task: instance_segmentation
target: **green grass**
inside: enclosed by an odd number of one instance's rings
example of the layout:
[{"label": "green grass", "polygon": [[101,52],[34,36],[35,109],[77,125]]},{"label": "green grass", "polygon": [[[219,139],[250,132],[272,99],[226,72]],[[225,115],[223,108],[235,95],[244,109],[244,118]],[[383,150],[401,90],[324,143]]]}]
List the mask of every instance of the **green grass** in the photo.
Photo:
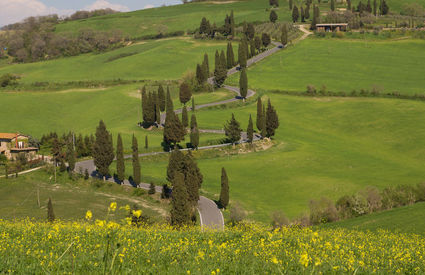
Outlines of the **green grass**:
[{"label": "green grass", "polygon": [[323,225],[322,227],[329,228],[344,228],[358,230],[367,230],[376,231],[380,229],[389,230],[396,232],[407,233],[413,233],[423,235],[425,234],[424,228],[425,224],[425,203],[421,202],[413,205],[367,215],[347,220]]},{"label": "green grass", "polygon": [[[22,76],[21,82],[27,84],[38,82],[49,82],[51,83],[77,81],[100,81],[121,79],[130,80],[174,80],[179,79],[188,71],[194,72],[196,68],[196,64],[202,62],[204,53],[208,53],[210,59],[209,62],[211,70],[213,70],[214,64],[214,55],[216,50],[226,49],[226,42],[208,41],[199,41],[185,37],[143,42],[101,54],[87,54],[74,57],[62,58],[54,60],[27,64],[17,64],[0,67],[0,75],[7,73],[12,73]],[[128,54],[131,53],[138,53],[111,61],[110,58],[116,58],[123,54]]]},{"label": "green grass", "polygon": [[[398,92],[409,95],[425,93],[425,66],[424,68],[425,57],[422,52],[425,45],[425,41],[419,40],[389,41],[382,42],[374,41],[343,40],[333,39],[312,39],[305,40],[294,46],[282,51],[254,66],[248,72],[249,86],[254,89],[295,91],[305,91],[308,85],[313,85],[319,90],[324,84],[329,91],[337,92],[342,91],[349,93],[353,90],[365,89],[370,90],[374,88],[383,92]],[[238,83],[238,74],[228,79],[228,83]]]},{"label": "green grass", "polygon": [[[206,17],[211,23],[215,23],[219,26],[223,25],[226,14],[230,14],[233,9],[235,18],[236,24],[254,21],[269,21],[269,11],[265,11],[269,6],[267,1],[261,0],[250,0],[248,1],[236,1],[232,3],[226,3],[220,4],[204,2],[202,3],[193,3],[143,10],[127,13],[123,13],[64,23],[57,26],[57,32],[75,32],[81,29],[90,28],[97,30],[111,30],[118,29],[122,30],[125,35],[132,37],[138,37],[146,35],[158,34],[159,32],[166,33],[177,31],[192,31],[199,27],[202,17]],[[286,0],[280,1],[283,7],[277,11],[280,19],[288,21],[291,18]]]},{"label": "green grass", "polygon": [[[54,131],[60,134],[71,131],[84,134],[94,133],[100,119],[104,120],[109,130],[113,133],[115,138],[118,133],[122,133],[126,149],[131,147],[131,135],[134,133],[139,140],[139,147],[144,146],[144,137],[148,135],[150,150],[160,150],[160,146],[163,136],[161,130],[144,130],[137,126],[137,122],[141,121],[140,98],[138,93],[139,85],[126,85],[97,90],[83,90],[51,92],[30,92],[18,93],[0,92],[0,100],[3,106],[0,110],[0,116],[6,119],[2,121],[1,129],[4,132],[21,132],[39,138],[44,134]],[[202,93],[194,95],[196,104],[218,101],[233,97],[232,93],[222,90],[212,93]],[[201,144],[223,138],[215,134],[201,134]],[[177,87],[173,86],[171,92],[175,108],[179,107]]]},{"label": "green grass", "polygon": [[[100,186],[96,187],[94,181],[86,181],[82,179],[76,180],[70,180],[67,174],[58,173],[57,184],[55,184],[53,175],[42,170],[10,179],[0,178],[0,218],[10,220],[32,218],[43,221],[47,218],[47,202],[50,197],[53,203],[55,215],[57,219],[75,221],[84,219],[87,210],[92,211],[94,219],[105,219],[108,211],[108,207],[111,202],[116,202],[121,206],[127,205],[131,206],[136,205],[147,215],[159,222],[163,221],[168,211],[167,205],[154,201],[157,200],[147,196],[149,195],[137,196],[133,195],[134,188],[122,187],[113,183],[105,183],[100,182]],[[124,218],[125,214],[122,210],[112,217],[116,220]],[[37,191],[39,195],[40,207],[38,205],[38,200]]]},{"label": "green grass", "polygon": [[[273,211],[280,210],[292,218],[308,211],[309,200],[325,196],[335,200],[346,194],[352,194],[367,186],[375,186],[379,188],[401,184],[414,184],[423,181],[423,164],[425,160],[425,130],[420,127],[425,108],[424,102],[405,100],[357,98],[308,98],[270,94],[272,101],[278,112],[281,125],[275,138],[276,145],[266,151],[215,158],[198,159],[198,164],[204,176],[203,191],[213,198],[217,198],[220,190],[220,172],[222,167],[226,167],[230,185],[230,194],[231,202],[238,202],[249,211],[249,218],[266,222],[270,222],[270,216]],[[252,104],[236,109],[212,110],[202,111],[197,114],[198,123],[211,129],[220,129],[233,112],[246,130],[249,114],[256,115],[256,104]],[[167,160],[143,163],[144,173],[163,181],[166,175]]]}]

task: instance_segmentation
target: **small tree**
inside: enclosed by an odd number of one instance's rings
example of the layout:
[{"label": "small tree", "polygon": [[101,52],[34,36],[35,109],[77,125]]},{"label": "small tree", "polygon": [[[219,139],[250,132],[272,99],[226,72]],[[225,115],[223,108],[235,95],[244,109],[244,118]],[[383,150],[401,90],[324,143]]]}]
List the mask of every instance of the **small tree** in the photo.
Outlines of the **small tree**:
[{"label": "small tree", "polygon": [[96,139],[93,148],[93,156],[95,165],[100,173],[104,178],[109,175],[109,165],[113,162],[114,158],[113,145],[112,141],[112,137],[107,130],[105,125],[103,121],[101,120],[96,130]]},{"label": "small tree", "polygon": [[55,220],[55,216],[54,212],[51,198],[49,198],[47,206],[47,218],[48,222],[53,223]]},{"label": "small tree", "polygon": [[263,106],[262,101],[260,96],[259,98],[258,96],[257,103],[257,113],[256,126],[259,131],[261,131],[262,127],[263,108]]},{"label": "small tree", "polygon": [[266,127],[267,137],[271,137],[275,135],[275,131],[279,126],[279,122],[277,113],[273,106],[271,105],[270,98],[268,101],[268,105],[266,115]]},{"label": "small tree", "polygon": [[208,79],[210,75],[209,60],[208,55],[206,52],[204,55],[204,59],[202,65],[203,71],[204,69],[204,74],[206,77]]},{"label": "small tree", "polygon": [[292,19],[294,23],[298,21],[299,15],[299,11],[297,6],[295,5],[294,5],[292,13]]},{"label": "small tree", "polygon": [[192,114],[191,119],[191,127],[190,140],[191,146],[195,149],[197,149],[199,145],[199,131],[195,114]]},{"label": "small tree", "polygon": [[277,13],[273,10],[272,10],[270,14],[269,18],[272,23],[275,23],[277,21],[278,17]]},{"label": "small tree", "polygon": [[230,142],[234,144],[240,140],[241,139],[241,135],[242,129],[240,128],[240,124],[235,118],[233,113],[232,112],[232,117],[230,121],[229,120],[225,126],[224,125],[225,131],[225,135],[229,138]]},{"label": "small tree", "polygon": [[121,183],[124,181],[125,175],[125,166],[124,159],[123,144],[122,139],[120,134],[118,134],[117,143],[117,147],[116,156],[117,160],[116,161],[117,177],[119,182]]},{"label": "small tree", "polygon": [[240,87],[240,94],[243,99],[246,99],[248,91],[248,80],[247,76],[246,69],[242,69],[242,71],[240,77],[240,83],[239,81]]},{"label": "small tree", "polygon": [[156,192],[155,186],[151,181],[149,188],[148,194],[151,195],[155,194]]},{"label": "small tree", "polygon": [[247,66],[247,53],[245,52],[245,48],[241,41],[241,43],[239,44],[238,53],[238,61],[240,65],[241,68],[246,68]]},{"label": "small tree", "polygon": [[88,169],[85,169],[84,175],[84,179],[87,180],[88,180],[90,176],[89,173]]},{"label": "small tree", "polygon": [[288,32],[286,24],[285,24],[282,29],[281,38],[281,43],[284,45],[282,46],[286,46],[288,42]]},{"label": "small tree", "polygon": [[271,43],[271,39],[269,34],[265,33],[262,34],[262,40],[261,38],[263,46],[265,48]]},{"label": "small tree", "polygon": [[191,98],[192,96],[192,92],[190,87],[187,83],[183,82],[180,86],[180,90],[179,95],[180,101],[182,104],[186,104]]},{"label": "small tree", "polygon": [[173,184],[173,192],[171,206],[172,206],[171,211],[171,224],[178,227],[182,226],[187,225],[191,222],[191,213],[190,206],[188,202],[188,193],[184,181],[184,176],[179,172],[177,172],[174,177]]},{"label": "small tree", "polygon": [[227,174],[225,169],[223,166],[222,170],[221,179],[221,189],[219,203],[221,207],[226,208],[228,208],[227,207],[229,203],[229,186]]},{"label": "small tree", "polygon": [[249,142],[250,143],[252,144],[254,137],[254,133],[252,117],[250,114],[249,121],[247,131],[247,138]]},{"label": "small tree", "polygon": [[137,138],[136,138],[133,133],[132,142],[132,154],[133,174],[133,179],[136,184],[139,184],[141,181],[141,169],[140,165],[138,147],[138,143]]},{"label": "small tree", "polygon": [[188,118],[188,114],[186,106],[184,106],[182,112],[182,123],[183,127],[187,128],[189,124]]}]

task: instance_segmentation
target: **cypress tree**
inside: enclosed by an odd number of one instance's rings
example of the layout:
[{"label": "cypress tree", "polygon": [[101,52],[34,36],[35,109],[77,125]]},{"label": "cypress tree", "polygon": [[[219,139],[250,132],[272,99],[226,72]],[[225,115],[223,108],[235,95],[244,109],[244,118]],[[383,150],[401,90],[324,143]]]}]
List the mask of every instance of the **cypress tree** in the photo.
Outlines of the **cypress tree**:
[{"label": "cypress tree", "polygon": [[193,96],[192,98],[192,107],[191,108],[192,112],[195,112],[196,110],[195,101]]},{"label": "cypress tree", "polygon": [[204,54],[204,58],[203,62],[202,67],[204,70],[204,74],[206,77],[206,79],[208,79],[210,75],[210,71],[209,64],[208,54],[206,53]]},{"label": "cypress tree", "polygon": [[231,42],[228,42],[227,49],[227,69],[228,69],[232,68],[235,64],[234,56],[233,47]]},{"label": "cypress tree", "polygon": [[255,42],[256,41],[252,40],[250,42],[250,52],[252,57],[256,55],[256,49]]},{"label": "cypress tree", "polygon": [[158,126],[161,124],[161,115],[160,104],[160,100],[158,95],[156,95],[155,98],[156,99],[155,106],[155,119]]},{"label": "cypress tree", "polygon": [[244,52],[246,56],[247,61],[251,56],[250,55],[249,47],[248,42],[248,41],[246,36],[243,36],[242,40],[242,44],[244,48]]},{"label": "cypress tree", "polygon": [[226,77],[227,75],[227,63],[226,56],[224,50],[222,50],[220,56],[220,61],[221,75],[222,77]]},{"label": "cypress tree", "polygon": [[269,18],[272,23],[275,23],[278,18],[278,15],[277,14],[273,9],[270,14]]},{"label": "cypress tree", "polygon": [[288,42],[288,33],[286,24],[285,24],[282,29],[281,38],[281,43],[284,45],[282,46],[286,46]]},{"label": "cypress tree", "polygon": [[258,97],[257,102],[257,113],[256,126],[259,131],[261,131],[262,127],[262,121],[263,113],[262,106],[263,108],[262,102],[260,97]]},{"label": "cypress tree", "polygon": [[169,91],[167,91],[167,101],[166,116],[164,125],[164,129],[163,133],[164,137],[164,143],[169,144],[173,143],[174,145],[184,139],[185,131],[185,130],[178,117],[175,113],[173,108],[173,104]]},{"label": "cypress tree", "polygon": [[289,10],[292,10],[293,8],[293,0],[289,0]]},{"label": "cypress tree", "polygon": [[271,104],[270,98],[268,101],[268,105],[266,115],[266,127],[267,137],[271,137],[275,135],[275,130],[279,127],[279,123],[278,116],[275,109],[274,108]]},{"label": "cypress tree", "polygon": [[184,106],[182,112],[182,125],[186,128],[187,128],[189,124],[188,119],[188,115],[186,106]]},{"label": "cypress tree", "polygon": [[215,78],[215,82],[218,87],[220,87],[224,82],[227,77],[227,68],[226,70],[227,64],[226,58],[223,50],[220,55],[217,50],[216,55],[216,68],[214,74]]},{"label": "cypress tree", "polygon": [[366,9],[369,13],[372,13],[372,8],[370,0],[368,0],[367,4]]},{"label": "cypress tree", "polygon": [[183,173],[184,161],[184,157],[183,153],[179,150],[176,149],[171,152],[167,168],[167,180],[171,183],[175,182],[174,181],[174,177],[177,172]]},{"label": "cypress tree", "polygon": [[173,194],[171,204],[172,208],[171,209],[171,224],[176,227],[187,225],[191,222],[191,213],[190,206],[188,200],[188,194],[187,189],[184,182],[184,177],[179,171],[175,176],[173,183]]},{"label": "cypress tree", "polygon": [[238,53],[238,60],[241,68],[246,68],[247,66],[247,54],[245,52],[245,48],[242,42],[239,44]]},{"label": "cypress tree", "polygon": [[240,87],[240,94],[242,98],[246,99],[246,98],[248,91],[248,80],[247,76],[246,69],[242,69],[240,77],[240,83],[239,81]]},{"label": "cypress tree", "polygon": [[352,10],[351,1],[352,0],[347,0],[347,10],[350,11]]},{"label": "cypress tree", "polygon": [[216,50],[215,55],[215,64],[214,75],[216,83],[218,78],[219,78],[220,72],[220,55],[218,51],[219,50]]},{"label": "cypress tree", "polygon": [[331,0],[330,6],[331,10],[331,11],[335,11],[335,0]]},{"label": "cypress tree", "polygon": [[187,190],[188,194],[188,198],[190,205],[194,208],[199,200],[199,190],[201,186],[203,181],[203,177],[197,165],[192,156],[190,150],[189,153],[184,156],[183,169],[184,180]]},{"label": "cypress tree", "polygon": [[310,17],[310,3],[307,3],[306,7],[304,11],[304,15],[305,19],[309,19]]},{"label": "cypress tree", "polygon": [[197,63],[196,72],[196,78],[199,85],[203,84],[204,82],[204,72],[200,65],[198,64]]},{"label": "cypress tree", "polygon": [[301,5],[300,9],[301,17],[301,22],[305,22],[305,16],[303,7]]},{"label": "cypress tree", "polygon": [[103,120],[101,120],[96,130],[96,138],[95,142],[93,146],[93,155],[95,166],[97,167],[98,171],[104,178],[109,175],[109,165],[113,162],[114,158],[114,153],[112,139],[104,124]]},{"label": "cypress tree", "polygon": [[163,84],[160,84],[158,90],[158,95],[160,111],[163,112],[165,111],[166,101],[164,89],[162,85]]},{"label": "cypress tree", "polygon": [[148,120],[148,100],[146,90],[146,86],[144,86],[142,90],[142,121],[145,122]]},{"label": "cypress tree", "polygon": [[187,83],[183,82],[180,86],[179,98],[181,103],[184,104],[185,104],[190,100],[192,96],[192,92],[190,87]]},{"label": "cypress tree", "polygon": [[133,133],[132,142],[132,157],[133,175],[133,179],[136,184],[139,184],[141,181],[141,170],[139,158],[138,142],[136,137],[135,137]]},{"label": "cypress tree", "polygon": [[172,112],[174,111],[173,102],[171,98],[169,87],[167,85],[167,95],[166,100],[167,98],[166,103],[166,112]]},{"label": "cypress tree", "polygon": [[230,142],[234,144],[240,140],[241,139],[241,135],[242,129],[240,128],[240,124],[235,118],[233,113],[232,112],[232,117],[230,121],[228,121],[226,125],[224,127],[225,131],[225,135],[229,138]]},{"label": "cypress tree", "polygon": [[292,19],[294,23],[298,21],[299,15],[299,11],[297,6],[295,5],[294,5],[292,13]]},{"label": "cypress tree", "polygon": [[120,183],[121,183],[124,181],[125,175],[125,166],[124,159],[123,144],[122,139],[120,134],[118,134],[117,143],[116,160],[117,158],[116,163],[117,177]]},{"label": "cypress tree", "polygon": [[145,149],[148,149],[148,137],[146,134],[145,139]]},{"label": "cypress tree", "polygon": [[199,131],[195,114],[192,114],[191,119],[191,127],[190,140],[191,146],[195,149],[197,149],[199,145]]},{"label": "cypress tree", "polygon": [[81,157],[86,155],[86,152],[87,150],[85,146],[84,140],[82,134],[79,134],[79,135],[76,141],[76,153],[78,157]]},{"label": "cypress tree", "polygon": [[71,140],[71,142],[69,142],[67,146],[66,159],[68,163],[69,172],[73,172],[75,168],[76,159],[74,147]]},{"label": "cypress tree", "polygon": [[374,0],[373,7],[373,13],[376,17],[377,15],[377,0]]},{"label": "cypress tree", "polygon": [[263,113],[261,119],[261,135],[263,138],[267,136],[266,123],[266,111],[265,113],[266,109],[264,105],[263,104],[262,110],[263,108]]},{"label": "cypress tree", "polygon": [[249,121],[247,131],[247,138],[249,142],[250,143],[252,144],[253,143],[254,135],[253,123],[251,115],[250,114]]},{"label": "cypress tree", "polygon": [[227,174],[225,169],[223,166],[222,170],[221,181],[221,189],[220,194],[219,203],[223,208],[227,208],[227,207],[229,203],[229,186]]},{"label": "cypress tree", "polygon": [[47,218],[48,222],[53,223],[55,220],[55,216],[52,203],[51,198],[49,198],[47,206]]},{"label": "cypress tree", "polygon": [[246,36],[250,41],[253,40],[253,39],[255,35],[255,28],[253,24],[251,23],[250,22],[247,26]]}]

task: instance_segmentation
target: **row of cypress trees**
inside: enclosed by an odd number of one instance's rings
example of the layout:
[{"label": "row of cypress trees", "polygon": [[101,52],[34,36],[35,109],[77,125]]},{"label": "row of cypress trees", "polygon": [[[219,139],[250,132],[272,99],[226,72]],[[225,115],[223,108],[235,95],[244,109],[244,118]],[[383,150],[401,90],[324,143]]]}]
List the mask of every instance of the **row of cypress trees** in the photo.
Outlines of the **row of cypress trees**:
[{"label": "row of cypress trees", "polygon": [[[158,90],[151,92],[147,92],[145,85],[142,89],[142,112],[143,126],[147,128],[155,124],[155,122],[158,126],[161,122],[161,112],[165,111],[166,100],[163,86],[159,84]],[[169,88],[167,85],[167,93],[169,93]]]}]

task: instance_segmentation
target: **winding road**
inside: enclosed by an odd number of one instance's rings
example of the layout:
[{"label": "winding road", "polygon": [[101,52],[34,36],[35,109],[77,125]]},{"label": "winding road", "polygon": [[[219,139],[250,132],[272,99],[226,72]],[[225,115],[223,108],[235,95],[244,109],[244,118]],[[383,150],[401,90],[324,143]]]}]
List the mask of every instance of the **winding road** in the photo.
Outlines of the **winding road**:
[{"label": "winding road", "polygon": [[[201,228],[220,230],[224,230],[224,219],[221,210],[219,209],[214,201],[203,196],[200,196],[197,207],[200,217]],[[195,106],[196,110],[200,109],[234,102],[242,100],[239,89],[240,88],[226,85],[221,87],[236,94],[235,98]],[[248,67],[260,61],[284,48],[282,44],[278,42],[272,42],[275,47],[263,52],[248,60],[247,63]],[[91,176],[96,174],[96,168],[93,160],[87,160],[76,163],[75,171],[84,171],[87,169]],[[126,180],[123,183],[123,185],[149,190],[149,183],[140,183],[139,185],[135,185]],[[228,143],[229,144],[223,144],[199,147],[198,150],[210,149],[228,146],[232,144]],[[302,25],[298,27],[304,34],[298,41],[305,39],[312,33],[307,30]],[[145,153],[138,155],[142,157],[164,154],[169,154],[169,152],[154,152],[152,153]],[[199,132],[223,134],[224,130],[201,130]],[[230,76],[238,72],[237,66],[228,71],[227,75]],[[239,143],[244,143],[248,142],[246,133],[242,133],[242,137]],[[251,90],[248,90],[247,99],[255,95],[255,91]],[[208,83],[214,85],[214,77],[208,78]],[[165,112],[161,116],[161,124],[165,123]],[[162,186],[156,186],[156,192],[162,192]],[[259,140],[262,136],[255,135],[253,140]],[[182,113],[182,109],[178,109],[174,112],[178,114]],[[130,159],[132,155],[127,155],[124,159]],[[114,182],[114,178],[109,178],[108,181]],[[181,151],[186,151],[190,149],[181,149]],[[192,110],[191,106],[188,110]]]}]

